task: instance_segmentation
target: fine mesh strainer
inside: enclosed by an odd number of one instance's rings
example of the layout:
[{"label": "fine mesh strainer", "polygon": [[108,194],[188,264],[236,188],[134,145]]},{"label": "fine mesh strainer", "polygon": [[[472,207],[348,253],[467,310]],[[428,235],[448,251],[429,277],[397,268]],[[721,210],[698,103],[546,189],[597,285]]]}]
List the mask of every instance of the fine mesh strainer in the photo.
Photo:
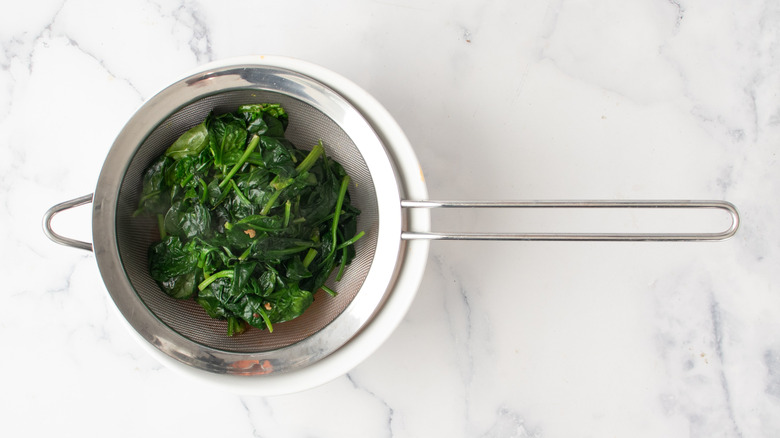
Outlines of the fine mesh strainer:
[{"label": "fine mesh strainer", "polygon": [[[429,240],[442,239],[553,240],[723,240],[736,233],[739,215],[730,203],[718,201],[615,201],[445,202],[429,201],[417,160],[401,130],[378,103],[352,83],[320,67],[288,58],[252,57],[210,65],[161,91],[142,106],[119,134],[106,159],[94,194],[53,206],[44,218],[46,234],[56,242],[94,251],[105,284],[123,317],[161,359],[177,367],[240,388],[243,392],[268,393],[289,392],[325,382],[349,370],[376,349],[403,317],[422,277]],[[322,140],[328,155],[341,163],[353,181],[349,189],[353,204],[362,211],[357,226],[367,234],[356,243],[356,256],[340,282],[327,284],[339,293],[335,298],[318,291],[314,303],[301,317],[275,326],[274,333],[254,329],[233,337],[226,336],[225,322],[210,318],[194,301],[176,300],[165,295],[148,274],[147,248],[159,237],[156,220],[131,215],[138,205],[143,170],[186,130],[201,122],[209,112],[232,112],[242,103],[281,103],[291,117],[286,136],[297,146],[307,148]],[[510,234],[430,233],[428,209],[433,207],[628,208],[713,208],[727,211],[733,220],[727,230],[716,233],[678,234]],[[93,206],[93,244],[61,237],[50,229],[51,218],[62,210],[91,202]],[[263,375],[257,378],[236,383],[236,376]]]}]

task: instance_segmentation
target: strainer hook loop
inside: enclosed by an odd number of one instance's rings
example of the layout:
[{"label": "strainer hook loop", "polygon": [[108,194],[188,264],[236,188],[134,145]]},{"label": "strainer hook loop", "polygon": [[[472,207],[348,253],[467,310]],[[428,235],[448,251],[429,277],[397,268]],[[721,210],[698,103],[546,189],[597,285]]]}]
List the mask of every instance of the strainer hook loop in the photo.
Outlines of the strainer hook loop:
[{"label": "strainer hook loop", "polygon": [[93,199],[93,194],[89,194],[57,204],[53,206],[44,214],[43,221],[43,229],[46,236],[54,242],[59,244],[89,251],[93,251],[92,243],[82,241],[66,237],[54,232],[51,226],[52,218],[57,214],[63,211],[79,206],[91,203]]}]

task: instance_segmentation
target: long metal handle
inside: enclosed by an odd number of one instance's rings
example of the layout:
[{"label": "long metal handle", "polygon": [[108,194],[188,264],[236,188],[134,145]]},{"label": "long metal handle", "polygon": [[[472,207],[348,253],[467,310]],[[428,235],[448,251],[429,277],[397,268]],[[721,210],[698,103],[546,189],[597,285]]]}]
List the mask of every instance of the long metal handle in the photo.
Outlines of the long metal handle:
[{"label": "long metal handle", "polygon": [[43,221],[43,229],[45,234],[48,238],[56,243],[89,251],[93,251],[93,247],[91,243],[65,237],[58,234],[52,230],[51,225],[52,218],[57,214],[65,210],[86,204],[91,203],[93,199],[93,194],[89,194],[75,199],[63,202],[52,207],[44,214]]},{"label": "long metal handle", "polygon": [[703,233],[500,233],[422,232],[406,231],[402,232],[401,238],[407,240],[421,239],[428,240],[505,240],[528,241],[719,241],[728,239],[736,233],[739,226],[739,215],[735,205],[725,201],[694,201],[684,200],[642,201],[632,200],[610,201],[593,200],[579,201],[435,201],[429,200],[423,201],[401,200],[401,206],[405,208],[524,208],[541,209],[563,208],[630,209],[636,208],[689,209],[719,209],[727,212],[732,220],[729,227],[721,232]]}]

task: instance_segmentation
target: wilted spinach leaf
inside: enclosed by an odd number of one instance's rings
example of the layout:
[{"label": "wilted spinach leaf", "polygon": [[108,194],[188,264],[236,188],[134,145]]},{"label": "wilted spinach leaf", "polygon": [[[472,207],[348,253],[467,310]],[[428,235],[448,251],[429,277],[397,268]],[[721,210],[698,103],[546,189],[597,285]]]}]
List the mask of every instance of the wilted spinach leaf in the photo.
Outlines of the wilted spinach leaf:
[{"label": "wilted spinach leaf", "polygon": [[177,160],[186,156],[197,156],[208,145],[209,135],[205,122],[190,129],[180,136],[167,150],[165,155],[173,159]]},{"label": "wilted spinach leaf", "polygon": [[205,123],[208,127],[208,143],[216,166],[233,164],[240,158],[246,144],[247,136],[246,124],[244,120],[232,114],[229,113],[218,116],[209,116]]},{"label": "wilted spinach leaf", "polygon": [[178,299],[183,299],[192,297],[197,287],[197,272],[193,270],[185,274],[169,278],[166,280],[160,282],[161,288],[169,295]]},{"label": "wilted spinach leaf", "polygon": [[146,169],[143,175],[142,190],[138,208],[136,214],[144,213],[147,214],[164,214],[170,206],[170,195],[168,186],[166,183],[166,173],[172,161],[166,155],[161,156]]},{"label": "wilted spinach leaf", "polygon": [[150,249],[149,256],[151,277],[159,282],[170,280],[171,278],[186,274],[194,270],[197,265],[197,253],[194,252],[176,236],[172,235],[168,235],[165,239],[153,245]]},{"label": "wilted spinach leaf", "polygon": [[207,207],[195,200],[187,199],[183,199],[174,202],[168,211],[165,215],[164,224],[166,233],[177,235],[183,238],[189,239],[198,236],[204,236],[209,232],[211,224],[211,215]]}]

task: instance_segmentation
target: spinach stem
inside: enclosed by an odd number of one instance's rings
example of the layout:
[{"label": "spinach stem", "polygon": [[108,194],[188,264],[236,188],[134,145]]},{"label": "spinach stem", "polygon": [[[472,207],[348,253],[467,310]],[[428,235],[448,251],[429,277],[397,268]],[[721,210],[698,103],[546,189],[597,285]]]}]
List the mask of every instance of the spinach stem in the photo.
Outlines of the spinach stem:
[{"label": "spinach stem", "polygon": [[255,308],[264,321],[269,332],[269,333],[273,333],[273,328],[272,323],[270,319],[265,311],[262,307]]},{"label": "spinach stem", "polygon": [[232,252],[227,246],[222,246],[223,250],[228,257],[231,258],[235,258],[235,257]]},{"label": "spinach stem", "polygon": [[353,244],[365,235],[365,231],[360,231],[360,232],[350,239],[342,243],[336,247],[336,250],[339,250]]},{"label": "spinach stem", "polygon": [[272,222],[272,223],[266,225],[263,221],[258,222],[258,215],[251,215],[245,217],[237,222],[237,224],[249,224],[249,226],[255,230],[268,231],[275,231],[284,228]]},{"label": "spinach stem", "polygon": [[302,262],[303,266],[307,268],[311,263],[314,259],[318,253],[318,251],[313,248],[310,248],[308,252],[304,258]]},{"label": "spinach stem", "polygon": [[342,256],[338,272],[335,279],[336,281],[340,281],[343,275],[346,264],[347,259],[348,255],[345,247],[342,251]]},{"label": "spinach stem", "polygon": [[151,192],[142,197],[139,201],[139,205],[144,203],[147,200],[153,197],[160,195],[161,191],[162,190],[155,190]]},{"label": "spinach stem", "polygon": [[331,296],[333,297],[337,296],[337,292],[336,292],[325,285],[322,285],[321,288],[323,290]]},{"label": "spinach stem", "polygon": [[199,173],[201,172],[211,165],[211,163],[207,161],[206,161],[198,167],[195,171],[195,173]]},{"label": "spinach stem", "polygon": [[198,290],[202,291],[217,279],[220,278],[232,278],[235,272],[231,269],[229,270],[223,270],[215,273],[209,276],[202,282],[198,286]]},{"label": "spinach stem", "polygon": [[332,245],[330,253],[328,257],[329,258],[333,256],[336,250],[337,233],[338,225],[339,220],[341,211],[347,190],[350,181],[350,177],[346,174],[342,179],[338,197],[336,205],[331,229],[332,237]]},{"label": "spinach stem", "polygon": [[304,159],[296,168],[296,171],[300,173],[300,172],[307,171],[314,165],[316,161],[324,152],[324,146],[320,140],[317,145],[315,145],[309,153]]},{"label": "spinach stem", "polygon": [[227,335],[232,336],[242,333],[247,330],[247,324],[241,319],[233,315],[227,317],[228,324]]},{"label": "spinach stem", "polygon": [[259,214],[264,216],[268,214],[273,207],[273,206],[280,195],[282,190],[283,189],[277,189],[271,196],[262,209]]},{"label": "spinach stem", "polygon": [[228,173],[223,180],[219,185],[220,189],[224,189],[234,176],[243,165],[257,146],[261,138],[255,133],[251,139],[249,144],[237,163],[233,167]]},{"label": "spinach stem", "polygon": [[291,201],[288,199],[285,204],[285,210],[283,226],[284,228],[288,227],[290,219],[291,209]]},{"label": "spinach stem", "polygon": [[202,178],[199,178],[198,180],[203,190],[201,197],[201,204],[205,204],[207,199],[208,193],[208,187],[205,182]]},{"label": "spinach stem", "polygon": [[230,191],[228,190],[221,190],[221,192],[218,198],[212,205],[212,210],[214,209],[222,203],[227,197]]},{"label": "spinach stem", "polygon": [[264,254],[265,256],[270,258],[281,257],[303,251],[309,249],[314,245],[310,242],[301,242],[301,245],[284,249],[266,251]]},{"label": "spinach stem", "polygon": [[[276,201],[279,197],[282,191],[294,181],[293,177],[282,180],[278,174],[269,184],[270,186],[275,188],[276,190],[263,207],[259,215],[267,215],[273,207]],[[301,172],[308,171],[315,164],[317,160],[324,152],[324,147],[321,141],[320,141],[299,164],[296,168],[296,171],[299,175]]]},{"label": "spinach stem", "polygon": [[241,191],[238,187],[236,183],[231,178],[230,183],[231,187],[233,188],[237,195],[240,200],[247,205],[252,205],[251,201],[248,200],[248,199]]},{"label": "spinach stem", "polygon": [[347,247],[353,244],[357,241],[364,236],[365,232],[361,231],[353,237],[337,246],[335,250],[342,250],[342,255],[340,264],[338,272],[335,279],[336,281],[340,281],[343,276],[347,261],[348,257]]}]

